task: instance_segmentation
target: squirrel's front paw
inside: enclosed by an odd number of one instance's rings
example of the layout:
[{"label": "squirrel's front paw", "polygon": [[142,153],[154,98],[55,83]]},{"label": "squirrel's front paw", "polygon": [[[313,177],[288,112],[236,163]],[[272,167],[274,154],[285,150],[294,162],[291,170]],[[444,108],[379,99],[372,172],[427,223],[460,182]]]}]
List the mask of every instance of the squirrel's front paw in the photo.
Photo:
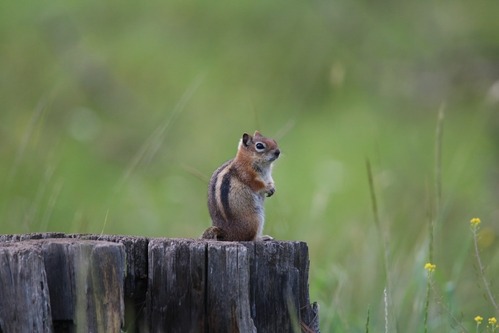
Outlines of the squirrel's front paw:
[{"label": "squirrel's front paw", "polygon": [[273,186],[269,187],[268,187],[266,191],[266,193],[267,197],[268,197],[272,196],[275,192],[275,187]]}]

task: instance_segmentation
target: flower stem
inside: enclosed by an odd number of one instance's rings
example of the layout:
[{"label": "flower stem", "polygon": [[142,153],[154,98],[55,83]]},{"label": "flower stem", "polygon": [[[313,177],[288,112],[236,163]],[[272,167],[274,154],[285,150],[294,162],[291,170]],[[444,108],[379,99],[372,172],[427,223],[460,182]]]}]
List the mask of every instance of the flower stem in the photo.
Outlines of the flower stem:
[{"label": "flower stem", "polygon": [[488,281],[485,276],[485,268],[483,264],[481,259],[480,254],[478,243],[478,235],[477,230],[478,230],[477,226],[472,228],[473,232],[474,246],[476,259],[478,264],[480,275],[482,279],[484,286],[485,290],[490,301],[498,314],[499,314],[499,308],[495,299],[492,293],[489,282]]}]

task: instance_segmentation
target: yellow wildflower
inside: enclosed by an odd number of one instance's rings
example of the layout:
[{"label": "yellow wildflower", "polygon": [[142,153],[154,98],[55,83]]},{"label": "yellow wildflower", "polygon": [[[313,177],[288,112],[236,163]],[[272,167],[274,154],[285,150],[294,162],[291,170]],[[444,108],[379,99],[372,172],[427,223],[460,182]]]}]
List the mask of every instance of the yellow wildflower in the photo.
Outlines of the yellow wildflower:
[{"label": "yellow wildflower", "polygon": [[478,326],[479,325],[482,323],[483,319],[483,317],[482,317],[478,315],[478,317],[477,315],[474,319]]},{"label": "yellow wildflower", "polygon": [[492,317],[488,319],[488,321],[489,325],[490,325],[494,326],[497,322],[497,319],[494,317]]},{"label": "yellow wildflower", "polygon": [[475,218],[477,217],[473,218],[470,221],[471,226],[473,227],[477,227],[481,222],[480,218]]},{"label": "yellow wildflower", "polygon": [[428,272],[432,272],[436,269],[436,265],[428,262],[428,263],[425,264],[424,269],[428,271]]}]

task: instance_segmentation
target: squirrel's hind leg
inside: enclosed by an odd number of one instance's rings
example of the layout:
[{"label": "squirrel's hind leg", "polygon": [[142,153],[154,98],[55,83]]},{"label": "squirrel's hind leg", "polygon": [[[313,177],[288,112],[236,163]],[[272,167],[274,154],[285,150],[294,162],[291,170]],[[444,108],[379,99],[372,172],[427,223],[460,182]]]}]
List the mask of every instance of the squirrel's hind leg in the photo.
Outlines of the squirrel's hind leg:
[{"label": "squirrel's hind leg", "polygon": [[208,239],[222,241],[226,239],[226,232],[222,229],[218,227],[214,226],[211,226],[202,234],[201,239]]}]

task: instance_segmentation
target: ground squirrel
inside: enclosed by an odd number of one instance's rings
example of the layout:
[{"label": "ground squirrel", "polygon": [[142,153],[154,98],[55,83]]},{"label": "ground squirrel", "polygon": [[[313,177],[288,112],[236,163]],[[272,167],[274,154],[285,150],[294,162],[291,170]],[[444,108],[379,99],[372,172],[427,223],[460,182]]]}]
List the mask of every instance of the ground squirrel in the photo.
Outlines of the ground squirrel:
[{"label": "ground squirrel", "polygon": [[239,143],[236,157],[220,166],[213,174],[210,181],[208,191],[208,206],[213,225],[203,233],[202,238],[229,241],[240,241],[271,240],[271,236],[262,236],[264,221],[264,199],[273,195],[275,191],[274,182],[271,175],[273,162],[279,157],[280,151],[275,140],[262,136],[257,130],[253,136],[244,133]]}]

